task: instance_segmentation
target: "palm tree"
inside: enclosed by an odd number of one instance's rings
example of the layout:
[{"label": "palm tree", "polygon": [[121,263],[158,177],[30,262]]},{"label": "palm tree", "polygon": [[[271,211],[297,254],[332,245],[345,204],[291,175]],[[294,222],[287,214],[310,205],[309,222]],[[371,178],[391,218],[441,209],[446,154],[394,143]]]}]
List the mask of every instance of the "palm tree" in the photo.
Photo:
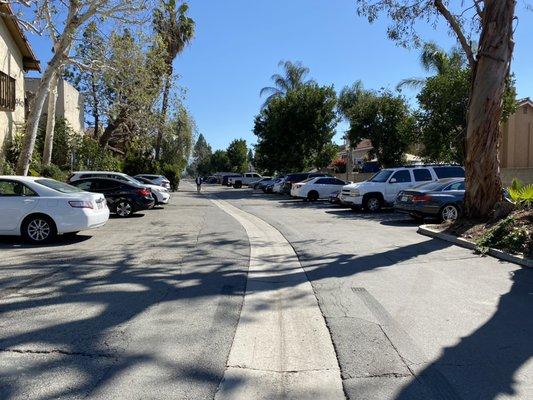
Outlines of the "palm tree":
[{"label": "palm tree", "polygon": [[261,88],[260,96],[268,95],[263,106],[264,107],[272,100],[275,98],[284,96],[290,91],[294,90],[302,86],[314,83],[314,80],[304,80],[305,76],[309,73],[309,68],[303,66],[301,62],[281,61],[277,64],[284,69],[283,75],[279,74],[275,74],[271,76],[271,80],[274,82],[275,86]]},{"label": "palm tree", "polygon": [[[176,0],[160,0],[160,8],[155,9],[153,21],[154,29],[161,39],[164,45],[166,52],[165,62],[167,67],[167,73],[164,79],[164,87],[161,112],[161,125],[165,122],[168,109],[169,96],[172,84],[173,66],[173,62],[176,57],[190,42],[194,36],[195,26],[194,20],[186,15],[188,8],[188,4],[184,2],[176,8]],[[155,153],[155,157],[159,160],[163,133],[162,125],[158,132]]]},{"label": "palm tree", "polygon": [[[424,70],[440,75],[444,74],[454,67],[460,67],[465,63],[465,59],[462,53],[457,48],[453,48],[448,54],[434,42],[429,42],[424,44],[420,57],[420,63]],[[413,77],[411,78],[404,79],[396,86],[397,90],[401,90],[403,87],[408,86],[414,88],[420,88],[425,84],[426,78]]]}]

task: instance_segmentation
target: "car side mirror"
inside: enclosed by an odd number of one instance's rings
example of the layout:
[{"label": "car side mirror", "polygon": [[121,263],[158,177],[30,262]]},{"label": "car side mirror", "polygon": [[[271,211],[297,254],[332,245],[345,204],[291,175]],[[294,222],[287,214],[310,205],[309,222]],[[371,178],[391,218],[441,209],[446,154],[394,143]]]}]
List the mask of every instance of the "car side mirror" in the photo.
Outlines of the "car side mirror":
[{"label": "car side mirror", "polygon": [[390,183],[396,183],[397,182],[396,178],[391,178],[389,182]]}]

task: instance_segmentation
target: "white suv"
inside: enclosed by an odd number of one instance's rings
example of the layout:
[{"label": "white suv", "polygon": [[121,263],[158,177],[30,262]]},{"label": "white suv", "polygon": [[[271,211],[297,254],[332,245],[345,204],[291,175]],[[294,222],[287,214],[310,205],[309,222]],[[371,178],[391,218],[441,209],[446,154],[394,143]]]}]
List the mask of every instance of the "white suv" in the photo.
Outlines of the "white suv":
[{"label": "white suv", "polygon": [[453,165],[421,165],[419,166],[412,166],[384,169],[377,173],[367,181],[347,185],[342,188],[340,198],[341,202],[355,209],[362,207],[371,212],[375,212],[380,210],[384,206],[393,204],[399,192],[426,182],[434,181],[445,178],[460,177],[464,177],[464,170],[462,167]]}]

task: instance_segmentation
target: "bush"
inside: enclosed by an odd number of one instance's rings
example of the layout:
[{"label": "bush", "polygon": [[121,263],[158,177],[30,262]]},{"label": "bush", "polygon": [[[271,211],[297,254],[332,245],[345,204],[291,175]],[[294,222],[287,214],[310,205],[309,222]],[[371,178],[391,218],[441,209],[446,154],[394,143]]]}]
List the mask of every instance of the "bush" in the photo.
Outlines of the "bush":
[{"label": "bush", "polygon": [[0,175],[14,175],[15,173],[14,169],[12,165],[6,161],[0,161]]},{"label": "bush", "polygon": [[119,158],[114,156],[108,149],[102,149],[97,141],[88,136],[85,135],[79,138],[75,146],[74,170],[97,170],[120,171],[122,170],[122,164]]},{"label": "bush", "polygon": [[170,184],[172,191],[176,191],[178,189],[182,170],[179,165],[171,164],[163,164],[160,169],[160,173],[166,177],[170,182]]},{"label": "bush", "polygon": [[54,164],[50,164],[49,166],[43,166],[41,170],[41,176],[51,178],[62,182],[66,181],[68,176],[68,172],[67,171],[63,171],[61,168]]},{"label": "bush", "polygon": [[519,224],[514,216],[509,216],[499,222],[494,226],[486,231],[482,236],[477,239],[476,243],[479,249],[482,253],[486,253],[491,248],[495,248],[516,254],[527,254],[531,252],[531,249],[528,249],[529,233],[527,226]]},{"label": "bush", "polygon": [[124,161],[123,172],[129,175],[133,176],[138,174],[149,173],[156,173],[157,170],[155,161],[147,154],[137,153],[139,152],[128,151],[128,152]]},{"label": "bush", "polygon": [[526,185],[521,181],[515,178],[512,183],[508,190],[510,198],[515,205],[525,207],[531,207],[533,204],[533,184]]}]

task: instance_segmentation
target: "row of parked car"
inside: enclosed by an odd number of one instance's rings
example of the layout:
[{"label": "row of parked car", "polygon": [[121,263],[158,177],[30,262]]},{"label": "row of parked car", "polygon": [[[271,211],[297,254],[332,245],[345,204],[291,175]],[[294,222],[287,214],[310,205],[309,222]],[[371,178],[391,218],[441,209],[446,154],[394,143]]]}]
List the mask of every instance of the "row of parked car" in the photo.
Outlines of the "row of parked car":
[{"label": "row of parked car", "polygon": [[393,168],[382,169],[367,181],[354,183],[345,181],[323,173],[296,173],[275,177],[263,177],[255,173],[251,173],[228,179],[228,186],[238,187],[247,186],[268,193],[285,194],[308,201],[315,201],[327,198],[330,202],[369,212],[377,212],[386,207],[393,207],[396,211],[405,213],[416,219],[422,219],[428,217],[449,221],[454,221],[460,216],[465,193],[464,168],[456,165],[410,165]]},{"label": "row of parked car", "polygon": [[0,235],[20,235],[30,242],[43,243],[51,241],[59,234],[75,234],[83,230],[98,228],[107,222],[111,212],[122,218],[128,218],[136,212],[153,208],[156,204],[167,204],[170,199],[170,182],[162,175],[143,174],[133,177],[122,173],[109,171],[78,171],[70,175],[66,183],[44,177],[0,176]]}]

